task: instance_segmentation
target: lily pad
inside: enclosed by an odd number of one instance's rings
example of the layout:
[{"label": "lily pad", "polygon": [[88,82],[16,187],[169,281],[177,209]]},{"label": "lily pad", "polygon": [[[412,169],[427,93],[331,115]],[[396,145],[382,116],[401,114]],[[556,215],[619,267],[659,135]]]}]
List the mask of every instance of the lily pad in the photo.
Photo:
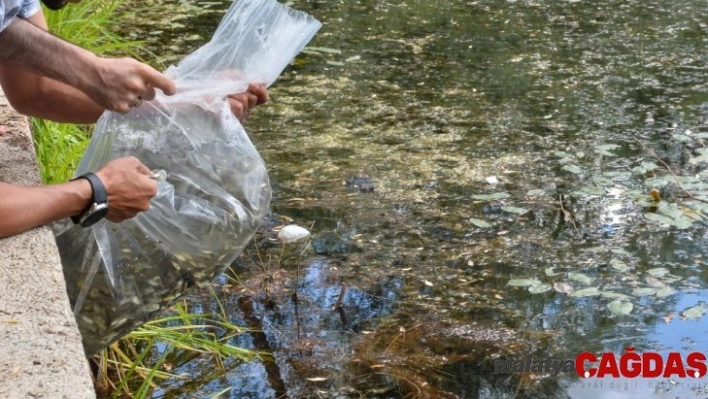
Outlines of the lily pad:
[{"label": "lily pad", "polygon": [[508,282],[508,285],[513,286],[521,287],[525,287],[537,285],[543,283],[539,280],[535,279],[513,279]]},{"label": "lily pad", "polygon": [[588,287],[573,292],[569,294],[570,296],[577,297],[586,297],[598,295],[600,294],[599,289],[596,287]]},{"label": "lily pad", "polygon": [[520,214],[524,214],[526,213],[530,210],[526,208],[515,207],[511,206],[505,206],[500,208],[502,209],[501,210],[509,213]]},{"label": "lily pad", "polygon": [[685,319],[697,319],[701,317],[705,314],[706,310],[706,308],[701,304],[685,309],[681,314]]},{"label": "lily pad", "polygon": [[619,315],[627,315],[632,311],[634,306],[631,302],[627,302],[619,300],[616,300],[607,305],[609,309],[612,313]]},{"label": "lily pad", "polygon": [[576,272],[572,272],[568,274],[568,278],[574,281],[578,282],[582,284],[587,285],[591,284],[593,280],[592,278],[584,274]]},{"label": "lily pad", "polygon": [[647,272],[650,276],[657,277],[662,277],[669,274],[669,270],[665,268],[654,268],[647,271]]},{"label": "lily pad", "polygon": [[490,228],[492,225],[489,223],[483,220],[474,218],[470,218],[470,222],[474,225],[480,228]]},{"label": "lily pad", "polygon": [[583,170],[578,166],[573,164],[569,164],[562,167],[563,170],[576,174],[582,174],[583,172]]},{"label": "lily pad", "polygon": [[625,262],[615,258],[613,258],[610,262],[611,267],[616,270],[622,272],[628,271],[630,269]]},{"label": "lily pad", "polygon": [[539,284],[533,285],[528,288],[528,291],[533,294],[543,293],[548,291],[552,289],[551,285],[543,283]]},{"label": "lily pad", "polygon": [[574,290],[573,286],[567,283],[563,282],[555,282],[553,286],[554,290],[560,293],[570,294],[570,293],[574,291]]},{"label": "lily pad", "polygon": [[478,194],[470,196],[474,199],[481,200],[492,200],[508,198],[510,196],[508,193],[502,192],[497,192],[499,193],[485,194]]},{"label": "lily pad", "polygon": [[632,292],[633,295],[638,296],[644,296],[653,295],[659,291],[659,289],[655,287],[637,287],[639,288],[635,288]]},{"label": "lily pad", "polygon": [[611,291],[603,291],[600,293],[602,297],[616,299],[629,300],[631,297],[625,294],[620,293]]},{"label": "lily pad", "polygon": [[666,297],[671,295],[675,293],[675,291],[672,287],[668,287],[668,286],[657,291],[656,296],[661,298],[662,297]]}]

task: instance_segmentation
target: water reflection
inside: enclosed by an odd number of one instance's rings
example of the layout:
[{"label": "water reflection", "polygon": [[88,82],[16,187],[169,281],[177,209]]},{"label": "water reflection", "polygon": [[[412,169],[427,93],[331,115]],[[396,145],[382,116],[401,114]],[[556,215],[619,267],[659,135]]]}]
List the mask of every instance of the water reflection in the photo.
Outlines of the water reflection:
[{"label": "water reflection", "polygon": [[[274,189],[273,214],[259,238],[239,262],[238,273],[248,288],[244,291],[224,289],[222,300],[236,323],[262,326],[263,336],[243,335],[235,343],[272,352],[278,369],[264,363],[234,364],[216,378],[199,372],[201,366],[188,363],[182,368],[193,375],[200,398],[232,386],[229,397],[312,397],[695,397],[706,393],[674,385],[668,393],[648,387],[580,389],[577,379],[534,373],[495,375],[492,360],[531,355],[573,359],[580,352],[622,351],[629,344],[645,350],[708,350],[700,320],[683,320],[683,312],[706,298],[706,243],[704,216],[693,217],[687,227],[652,222],[646,215],[660,213],[647,195],[652,187],[660,191],[663,202],[676,208],[675,219],[703,212],[698,200],[692,203],[657,157],[699,191],[705,179],[705,163],[691,162],[705,145],[708,91],[704,72],[708,11],[700,1],[554,2],[485,0],[475,1],[335,1],[293,1],[326,24],[311,45],[342,51],[301,54],[271,90],[272,101],[253,116],[247,128],[269,166]],[[291,221],[313,228],[312,252],[281,254],[282,248],[267,241],[273,227]],[[199,41],[171,44],[181,30],[150,36],[156,19],[135,22],[135,35],[154,38],[155,53],[187,51]],[[373,192],[354,191],[345,182],[366,174],[376,184]],[[528,286],[508,286],[512,279],[535,279],[556,289],[531,293]],[[206,18],[195,13],[185,19],[204,29],[219,13],[211,10]],[[614,301],[633,304],[628,315],[608,309]],[[194,397],[167,386],[168,397]],[[487,185],[488,176],[497,176],[499,183]],[[204,299],[205,312],[215,305]]]}]

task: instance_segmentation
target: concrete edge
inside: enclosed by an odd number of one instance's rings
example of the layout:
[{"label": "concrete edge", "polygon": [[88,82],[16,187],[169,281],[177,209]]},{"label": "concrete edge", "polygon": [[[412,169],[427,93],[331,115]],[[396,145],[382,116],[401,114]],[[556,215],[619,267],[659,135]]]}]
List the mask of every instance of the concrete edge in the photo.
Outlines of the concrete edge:
[{"label": "concrete edge", "polygon": [[[50,227],[41,227],[17,236],[0,240],[0,397],[10,399],[19,398],[80,399],[96,397],[88,363],[85,357],[80,334],[71,311],[58,250]],[[0,181],[20,185],[38,185],[41,181],[28,120],[12,109],[0,88],[0,125],[5,127],[6,133],[0,137]]]}]

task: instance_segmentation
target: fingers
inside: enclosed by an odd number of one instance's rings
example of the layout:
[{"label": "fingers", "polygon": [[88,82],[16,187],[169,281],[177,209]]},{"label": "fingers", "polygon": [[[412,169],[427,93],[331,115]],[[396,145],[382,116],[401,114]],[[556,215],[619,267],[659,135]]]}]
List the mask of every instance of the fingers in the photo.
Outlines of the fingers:
[{"label": "fingers", "polygon": [[148,66],[143,64],[145,67],[143,70],[143,77],[147,86],[151,89],[157,88],[162,90],[165,95],[173,95],[176,91],[175,83],[169,78],[163,74]]},{"label": "fingers", "polygon": [[265,85],[254,83],[250,83],[248,89],[249,93],[256,96],[257,101],[255,105],[261,105],[265,103],[269,100],[269,94],[267,89]]},{"label": "fingers", "polygon": [[142,97],[142,100],[149,101],[151,101],[156,97],[156,93],[155,89],[151,85],[147,85],[145,91],[145,92]]}]

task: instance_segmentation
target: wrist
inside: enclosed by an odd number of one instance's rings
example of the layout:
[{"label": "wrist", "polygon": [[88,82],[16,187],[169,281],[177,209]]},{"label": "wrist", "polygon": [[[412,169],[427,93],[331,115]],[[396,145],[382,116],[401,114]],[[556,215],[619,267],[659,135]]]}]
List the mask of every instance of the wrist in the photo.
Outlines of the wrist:
[{"label": "wrist", "polygon": [[67,189],[71,198],[69,210],[70,212],[70,216],[75,216],[81,214],[91,203],[93,199],[93,192],[91,184],[85,179],[80,179],[78,180],[74,180],[66,183]]}]

